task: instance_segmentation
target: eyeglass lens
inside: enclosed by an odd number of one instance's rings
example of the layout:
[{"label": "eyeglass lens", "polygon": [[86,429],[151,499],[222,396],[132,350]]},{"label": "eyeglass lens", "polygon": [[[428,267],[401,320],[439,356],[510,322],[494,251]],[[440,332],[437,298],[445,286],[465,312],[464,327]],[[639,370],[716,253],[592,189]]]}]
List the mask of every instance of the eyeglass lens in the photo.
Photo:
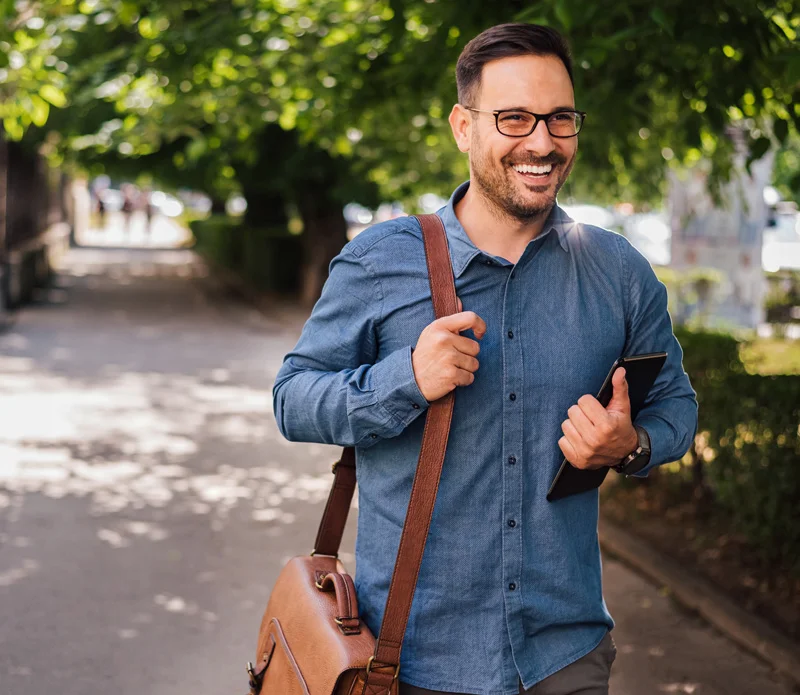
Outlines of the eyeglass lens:
[{"label": "eyeglass lens", "polygon": [[[521,136],[530,134],[533,130],[536,118],[533,114],[523,111],[505,111],[498,114],[497,123],[498,128],[501,133],[512,136]],[[576,112],[557,112],[549,116],[546,120],[547,127],[551,135],[558,136],[569,136],[576,135],[580,130],[582,119],[580,114]]]}]

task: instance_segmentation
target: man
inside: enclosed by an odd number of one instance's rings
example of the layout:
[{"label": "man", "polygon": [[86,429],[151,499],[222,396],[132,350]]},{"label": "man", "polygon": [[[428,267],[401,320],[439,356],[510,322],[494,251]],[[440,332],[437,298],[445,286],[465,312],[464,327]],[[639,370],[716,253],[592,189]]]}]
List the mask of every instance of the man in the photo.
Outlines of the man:
[{"label": "man", "polygon": [[[681,366],[682,352],[672,333],[665,291],[645,259],[622,237],[598,228],[575,224],[555,203],[574,162],[583,115],[575,109],[569,52],[562,38],[549,27],[509,23],[486,30],[466,46],[457,64],[458,99],[449,119],[459,149],[469,154],[471,177],[439,212],[446,228],[461,313],[434,321],[420,225],[411,217],[372,226],[349,243],[331,264],[329,279],[294,351],[287,356],[274,385],[274,410],[280,430],[290,440],[356,446],[359,499],[356,587],[363,620],[378,635],[405,515],[429,403],[456,388],[454,416],[439,491],[402,652],[400,695],[462,693],[486,695],[606,693],[615,647],[609,633],[614,624],[603,601],[597,527],[598,495],[595,490],[550,503],[544,499],[563,456],[582,469],[617,465],[649,439],[650,459],[634,458],[639,475],[685,454],[696,430],[696,397]],[[604,409],[593,396],[616,357],[664,350],[669,355],[643,410],[632,424],[623,369],[614,374],[612,402]]]}]

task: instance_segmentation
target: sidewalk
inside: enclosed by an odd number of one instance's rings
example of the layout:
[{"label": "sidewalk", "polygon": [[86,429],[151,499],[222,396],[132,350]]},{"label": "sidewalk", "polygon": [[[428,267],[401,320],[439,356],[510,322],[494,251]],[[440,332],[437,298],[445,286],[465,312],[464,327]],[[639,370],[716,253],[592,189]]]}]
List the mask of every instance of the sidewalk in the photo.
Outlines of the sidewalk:
[{"label": "sidewalk", "polygon": [[711,584],[690,571],[680,566],[613,522],[601,518],[600,529],[600,542],[604,553],[617,558],[650,580],[666,589],[676,601],[695,612],[729,638],[751,653],[759,657],[800,687],[800,645],[792,642],[756,616],[741,609]]}]

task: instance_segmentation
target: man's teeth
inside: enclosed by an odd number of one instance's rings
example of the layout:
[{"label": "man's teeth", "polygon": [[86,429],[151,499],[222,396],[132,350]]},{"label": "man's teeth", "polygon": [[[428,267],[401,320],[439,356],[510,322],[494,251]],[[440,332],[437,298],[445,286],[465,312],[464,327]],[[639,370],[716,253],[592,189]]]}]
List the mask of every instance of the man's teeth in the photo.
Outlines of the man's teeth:
[{"label": "man's teeth", "polygon": [[517,172],[522,173],[535,174],[542,175],[550,173],[553,165],[549,164],[544,166],[522,165],[514,165],[513,167]]}]

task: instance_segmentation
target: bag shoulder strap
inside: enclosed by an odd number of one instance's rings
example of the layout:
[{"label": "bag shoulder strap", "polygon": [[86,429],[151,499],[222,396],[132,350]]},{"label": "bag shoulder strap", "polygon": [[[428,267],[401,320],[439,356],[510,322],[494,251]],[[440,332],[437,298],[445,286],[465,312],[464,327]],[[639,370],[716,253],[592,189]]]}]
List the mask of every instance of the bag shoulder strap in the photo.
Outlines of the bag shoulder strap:
[{"label": "bag shoulder strap", "polygon": [[[428,407],[420,453],[400,543],[375,654],[368,670],[365,693],[387,693],[397,673],[402,645],[438,490],[450,428],[454,404],[454,390]],[[436,214],[416,216],[422,229],[435,318],[439,318],[458,312],[453,272],[444,226],[440,218]],[[313,553],[337,556],[356,482],[354,448],[344,448],[341,460],[334,465],[335,480],[325,509]]]}]

